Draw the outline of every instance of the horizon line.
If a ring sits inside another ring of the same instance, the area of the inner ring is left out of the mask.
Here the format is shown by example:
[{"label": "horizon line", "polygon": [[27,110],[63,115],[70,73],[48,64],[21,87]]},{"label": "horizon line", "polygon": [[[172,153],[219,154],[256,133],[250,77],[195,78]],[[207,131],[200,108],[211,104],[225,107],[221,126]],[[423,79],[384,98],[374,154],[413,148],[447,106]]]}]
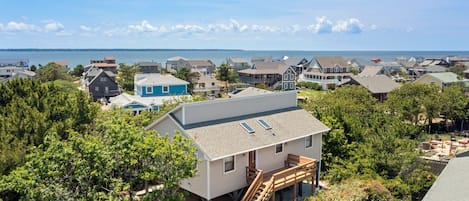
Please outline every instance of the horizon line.
[{"label": "horizon line", "polygon": [[386,49],[356,49],[334,50],[314,50],[288,49],[284,50],[280,49],[236,49],[224,48],[220,49],[216,48],[159,48],[0,48],[0,51],[29,51],[33,50],[42,51],[54,51],[58,50],[65,51],[77,51],[75,50],[82,51],[124,51],[122,50],[129,51],[294,51],[317,52],[348,52],[371,51],[384,52],[388,51],[401,52],[417,52],[415,51],[424,52],[468,52],[469,50],[446,50],[448,49],[442,50],[408,50]]}]

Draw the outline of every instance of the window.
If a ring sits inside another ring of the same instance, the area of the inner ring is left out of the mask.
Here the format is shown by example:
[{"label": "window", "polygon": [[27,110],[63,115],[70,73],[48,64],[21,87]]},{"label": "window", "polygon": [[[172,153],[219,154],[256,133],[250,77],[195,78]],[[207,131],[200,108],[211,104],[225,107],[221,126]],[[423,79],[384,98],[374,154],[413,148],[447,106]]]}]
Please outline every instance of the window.
[{"label": "window", "polygon": [[267,130],[271,129],[272,127],[266,122],[262,119],[258,119],[260,120],[257,120],[260,125],[262,126]]},{"label": "window", "polygon": [[283,152],[283,144],[276,144],[275,147],[275,154],[279,154]]},{"label": "window", "polygon": [[201,88],[205,88],[205,83],[199,83],[199,87]]},{"label": "window", "polygon": [[163,86],[162,89],[163,94],[164,93],[168,93],[169,91],[169,86]]},{"label": "window", "polygon": [[295,89],[293,81],[291,84],[290,82],[290,89]]},{"label": "window", "polygon": [[246,122],[241,122],[240,124],[249,134],[250,132],[250,134],[255,132],[255,130],[249,126]]},{"label": "window", "polygon": [[153,87],[146,87],[146,93],[149,94],[154,93],[152,91]]},{"label": "window", "polygon": [[288,80],[288,75],[290,74],[284,74],[283,78],[285,79],[283,80]]},{"label": "window", "polygon": [[312,138],[313,140],[312,135],[309,136],[305,137],[305,148],[309,148],[312,147]]},{"label": "window", "polygon": [[283,89],[288,89],[288,83],[284,83],[283,85]]},{"label": "window", "polygon": [[100,80],[102,82],[106,82],[107,80],[107,78],[105,77],[101,77]]},{"label": "window", "polygon": [[226,173],[231,172],[235,170],[235,156],[232,156],[224,158],[224,173]]},{"label": "window", "polygon": [[99,87],[95,87],[95,91],[99,91]]},{"label": "window", "polygon": [[105,93],[108,94],[109,92],[109,87],[106,86],[105,89]]}]

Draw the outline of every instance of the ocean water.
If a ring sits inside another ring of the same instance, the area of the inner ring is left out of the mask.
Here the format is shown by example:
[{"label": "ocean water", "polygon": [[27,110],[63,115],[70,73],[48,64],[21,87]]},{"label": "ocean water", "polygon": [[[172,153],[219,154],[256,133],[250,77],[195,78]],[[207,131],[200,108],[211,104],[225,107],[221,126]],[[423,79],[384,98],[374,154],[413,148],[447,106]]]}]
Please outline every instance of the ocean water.
[{"label": "ocean water", "polygon": [[249,61],[252,56],[271,56],[274,58],[282,58],[283,56],[296,57],[304,57],[310,59],[316,56],[342,56],[348,58],[355,58],[363,62],[369,61],[372,58],[378,57],[385,61],[392,61],[399,57],[403,57],[420,56],[426,58],[443,58],[447,56],[465,56],[469,55],[469,51],[304,51],[278,50],[272,51],[250,50],[203,50],[151,49],[0,49],[0,60],[23,59],[29,59],[29,65],[47,64],[52,61],[68,61],[71,68],[79,64],[87,65],[93,59],[102,59],[106,56],[115,56],[117,63],[133,64],[142,61],[155,61],[164,64],[167,58],[177,56],[181,56],[190,59],[211,59],[217,66],[223,63],[229,57],[239,57],[247,59]]}]

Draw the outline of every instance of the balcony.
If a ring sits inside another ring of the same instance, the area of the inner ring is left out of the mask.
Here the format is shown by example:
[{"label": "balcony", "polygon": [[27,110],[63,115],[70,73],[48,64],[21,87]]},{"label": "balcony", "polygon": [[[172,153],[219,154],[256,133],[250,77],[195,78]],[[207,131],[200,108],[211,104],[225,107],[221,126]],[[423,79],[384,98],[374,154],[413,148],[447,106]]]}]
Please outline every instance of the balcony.
[{"label": "balcony", "polygon": [[309,178],[313,181],[316,174],[316,160],[306,157],[289,154],[284,167],[264,174],[262,170],[246,167],[246,180],[250,185],[241,201],[266,201],[270,199],[275,200],[275,192],[293,185],[294,198],[296,201],[296,183],[300,182]]}]

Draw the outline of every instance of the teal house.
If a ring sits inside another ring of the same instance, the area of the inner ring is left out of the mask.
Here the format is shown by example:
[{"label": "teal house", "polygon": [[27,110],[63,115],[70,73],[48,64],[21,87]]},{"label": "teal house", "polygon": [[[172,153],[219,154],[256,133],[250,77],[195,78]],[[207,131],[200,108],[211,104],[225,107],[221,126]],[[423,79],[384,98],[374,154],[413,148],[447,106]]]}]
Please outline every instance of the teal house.
[{"label": "teal house", "polygon": [[146,74],[137,74],[134,78],[134,95],[124,93],[118,96],[110,98],[111,105],[123,108],[127,110],[138,112],[145,110],[152,110],[157,111],[161,105],[169,101],[178,101],[191,98],[187,90],[188,82],[177,78],[169,74],[150,73]]}]

